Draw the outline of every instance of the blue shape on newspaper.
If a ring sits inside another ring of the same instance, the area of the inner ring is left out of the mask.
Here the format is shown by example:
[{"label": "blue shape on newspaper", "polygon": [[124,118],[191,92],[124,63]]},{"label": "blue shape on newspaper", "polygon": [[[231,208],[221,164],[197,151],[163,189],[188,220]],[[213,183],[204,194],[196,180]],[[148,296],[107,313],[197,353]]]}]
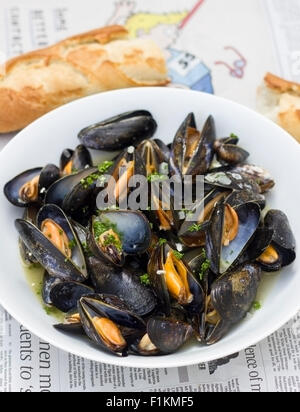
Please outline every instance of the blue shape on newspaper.
[{"label": "blue shape on newspaper", "polygon": [[207,66],[196,56],[190,53],[181,51],[172,48],[168,48],[169,52],[171,53],[171,57],[169,58],[168,63],[169,74],[171,78],[174,85],[182,85],[193,90],[201,91],[213,94],[214,92],[213,88],[212,81],[211,73]]}]

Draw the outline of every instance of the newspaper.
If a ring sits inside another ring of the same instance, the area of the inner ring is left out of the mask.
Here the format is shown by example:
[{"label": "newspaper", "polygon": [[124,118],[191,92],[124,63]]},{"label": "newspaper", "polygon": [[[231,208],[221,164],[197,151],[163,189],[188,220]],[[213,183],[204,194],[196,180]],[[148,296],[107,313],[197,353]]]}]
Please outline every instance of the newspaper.
[{"label": "newspaper", "polygon": [[[48,3],[37,0],[0,0],[0,61],[27,51],[48,45],[73,34],[107,24],[124,24],[132,36],[152,36],[164,47],[173,84],[220,95],[234,99],[251,107],[255,106],[255,90],[265,71],[270,70],[300,81],[299,23],[300,17],[300,0],[243,0],[228,0],[224,3],[217,0],[154,0],[150,1],[112,0],[75,2],[71,0],[54,0]],[[123,368],[93,362],[59,350],[35,336],[23,326],[17,323],[4,309],[0,308],[0,392],[39,392],[80,391],[177,392],[201,391],[214,392],[277,392],[300,392],[300,313],[283,327],[263,341],[227,358],[192,366],[169,369],[145,369]],[[14,136],[8,135],[0,138],[0,149]],[[262,2],[266,12],[264,16]],[[217,25],[219,29],[211,31]]]}]

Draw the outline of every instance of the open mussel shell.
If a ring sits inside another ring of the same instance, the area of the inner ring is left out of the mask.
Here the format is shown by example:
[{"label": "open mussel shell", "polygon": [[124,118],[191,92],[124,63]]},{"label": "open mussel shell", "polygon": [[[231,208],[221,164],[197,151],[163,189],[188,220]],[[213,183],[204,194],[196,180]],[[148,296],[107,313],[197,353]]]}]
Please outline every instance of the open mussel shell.
[{"label": "open mussel shell", "polygon": [[149,224],[147,220],[144,215],[140,212],[136,211],[120,211],[107,211],[100,213],[99,218],[105,222],[106,221],[112,223],[120,234],[122,239],[122,246],[124,253],[129,254],[141,254],[147,251],[150,245],[151,239],[151,229]]},{"label": "open mussel shell", "polygon": [[[107,172],[106,176],[111,176],[100,185],[99,184],[95,192],[97,196],[96,203],[99,209],[107,208],[109,207],[118,205],[122,209],[128,209],[128,196],[132,187],[132,179],[137,175],[145,176],[146,173],[144,164],[137,150],[132,145],[119,154]],[[147,207],[147,203],[145,207]]]},{"label": "open mussel shell", "polygon": [[148,315],[156,308],[157,300],[150,288],[147,287],[141,283],[139,277],[135,276],[136,271],[129,270],[126,266],[120,269],[109,265],[104,261],[92,256],[87,258],[89,272],[90,274],[91,280],[97,292],[102,293],[115,295],[124,301],[130,309],[133,312],[139,316],[144,316]]},{"label": "open mussel shell", "polygon": [[[24,172],[17,176],[7,183],[4,187],[4,193],[9,202],[16,206],[21,207],[25,207],[32,203],[38,202],[38,181],[42,168],[36,168]],[[32,181],[31,188],[28,188],[27,199],[23,195],[23,199],[20,195],[21,188],[25,185],[30,183]]]},{"label": "open mussel shell", "polygon": [[49,164],[42,168],[37,168],[26,171],[17,176],[5,185],[4,189],[4,193],[8,200],[14,205],[20,207],[25,207],[42,201],[48,188],[56,181],[60,178],[60,172],[57,166]]},{"label": "open mussel shell", "polygon": [[123,149],[131,145],[138,145],[142,140],[151,138],[156,131],[157,125],[152,115],[148,111],[142,110],[127,112],[90,126],[81,131],[78,136],[81,141],[86,147],[99,150],[114,151]]},{"label": "open mussel shell", "polygon": [[[253,262],[257,261],[257,263],[261,266],[264,271],[265,269],[263,264],[258,261],[259,257],[264,253],[271,243],[273,235],[273,230],[262,226],[263,227],[258,227],[252,239],[247,247],[239,257],[235,264],[239,266],[248,262]],[[267,265],[267,271],[275,271],[280,269],[281,265],[281,261],[279,258],[277,261]]]},{"label": "open mussel shell", "polygon": [[222,190],[218,189],[213,189],[206,194],[203,198],[196,202],[190,213],[188,213],[186,218],[182,224],[178,233],[179,238],[183,244],[189,247],[197,247],[205,245],[205,234],[210,224],[210,218],[215,205],[219,201],[223,199],[227,196],[229,192],[224,190]]},{"label": "open mussel shell", "polygon": [[151,229],[148,222],[142,213],[135,211],[109,211],[101,212],[98,217],[92,217],[89,240],[89,244],[92,251],[101,258],[105,258],[110,262],[118,266],[124,265],[125,261],[124,254],[134,255],[143,253],[147,251],[151,242]]},{"label": "open mussel shell", "polygon": [[171,298],[184,307],[190,314],[199,314],[203,308],[204,300],[203,290],[200,284],[193,275],[188,267],[180,258],[176,257],[176,253],[167,243],[156,247],[152,253],[148,266],[148,271],[151,284],[157,294],[162,312],[168,316],[170,314],[171,304]]},{"label": "open mussel shell", "polygon": [[[278,259],[277,263],[281,263],[280,266],[281,268],[290,264],[295,260],[296,256],[296,242],[291,228],[287,217],[282,211],[273,209],[269,210],[265,217],[264,221],[265,227],[273,231],[272,240],[270,246],[275,249]],[[264,266],[262,266],[264,270],[276,270],[276,261],[267,263],[259,259],[259,262]],[[275,268],[271,265],[275,263]]]},{"label": "open mussel shell", "polygon": [[[251,308],[256,296],[261,277],[261,270],[258,265],[252,264],[246,264],[232,272],[225,274],[214,282],[211,287],[210,296],[210,308],[206,308],[206,336],[205,343],[209,345],[215,343],[223,337],[232,326],[244,318]],[[214,317],[210,316],[212,312],[215,312]]]},{"label": "open mussel shell", "polygon": [[162,353],[166,354],[175,352],[185,343],[193,336],[194,332],[192,327],[190,324],[168,318],[157,317],[153,317],[148,320],[147,325],[147,333],[151,343]]},{"label": "open mussel shell", "polygon": [[131,312],[125,302],[117,296],[108,294],[95,294],[90,296],[86,296],[81,300],[81,304],[83,302],[96,312],[115,321],[119,325],[128,328],[141,330],[145,330],[146,325],[142,318]]},{"label": "open mussel shell", "polygon": [[138,152],[145,166],[146,172],[147,177],[155,173],[160,173],[160,165],[168,160],[166,159],[165,155],[154,140],[143,140],[137,148],[137,152]]},{"label": "open mussel shell", "polygon": [[74,309],[65,314],[64,322],[59,324],[54,325],[54,328],[60,331],[61,332],[74,333],[79,334],[83,334],[84,332],[82,326],[79,312],[77,308]]},{"label": "open mussel shell", "polygon": [[84,145],[80,145],[76,147],[74,152],[69,149],[67,149],[62,153],[60,162],[62,174],[65,175],[69,175],[75,172],[77,172],[93,166],[91,155],[88,149]]},{"label": "open mussel shell", "polygon": [[121,326],[132,329],[145,329],[145,325],[142,319],[138,318],[135,314],[125,309],[124,303],[117,298],[112,296],[100,295],[96,295],[88,297],[81,297],[78,307],[83,328],[88,337],[95,343],[104,349],[108,350],[120,356],[127,356],[127,343],[122,333]]},{"label": "open mussel shell", "polygon": [[94,290],[92,288],[77,282],[68,281],[66,282],[60,282],[52,285],[50,292],[50,298],[51,304],[58,309],[63,312],[67,312],[72,310],[76,308],[79,300],[83,296],[94,294]]},{"label": "open mussel shell", "polygon": [[[250,243],[258,227],[261,217],[261,213],[259,205],[251,202],[240,205],[234,209],[221,201],[216,205],[211,218],[211,224],[207,232],[206,243],[206,254],[211,263],[210,268],[217,276],[227,271],[238,259]],[[231,231],[232,238],[224,245],[224,234],[227,230]],[[227,218],[234,219],[229,221],[227,223]]]},{"label": "open mussel shell", "polygon": [[209,116],[205,124],[201,133],[197,129],[194,114],[190,112],[179,128],[174,138],[172,146],[172,151],[170,164],[173,173],[184,175],[202,175],[208,171],[214,155],[214,149],[213,147],[216,135],[215,134],[215,126],[213,117]]},{"label": "open mussel shell", "polygon": [[38,262],[39,262],[50,275],[65,280],[72,280],[81,282],[85,280],[85,276],[78,267],[75,266],[55,245],[35,226],[33,224],[22,219],[18,219],[14,222],[17,229],[22,240]]},{"label": "open mussel shell", "polygon": [[[84,277],[87,278],[88,276],[85,260],[81,244],[76,233],[67,217],[61,208],[55,205],[47,204],[41,208],[37,216],[37,226],[48,238],[51,241],[57,246],[62,245],[68,252],[65,257],[69,259],[74,266],[78,268]],[[58,235],[58,240],[55,239]]]}]

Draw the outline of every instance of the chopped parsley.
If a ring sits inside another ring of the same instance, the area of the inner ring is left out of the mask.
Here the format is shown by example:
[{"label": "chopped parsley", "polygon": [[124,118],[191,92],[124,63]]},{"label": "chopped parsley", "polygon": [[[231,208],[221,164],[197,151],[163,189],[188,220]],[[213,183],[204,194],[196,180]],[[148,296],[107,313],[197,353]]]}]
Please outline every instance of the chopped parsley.
[{"label": "chopped parsley", "polygon": [[252,307],[254,310],[260,310],[262,307],[261,303],[258,301],[254,301]]},{"label": "chopped parsley", "polygon": [[202,281],[204,276],[205,276],[208,270],[210,269],[211,263],[209,259],[207,259],[205,250],[203,250],[201,256],[204,260],[201,265],[199,275],[200,280]]},{"label": "chopped parsley", "polygon": [[144,273],[146,274],[140,276],[140,280],[141,284],[148,286],[150,285],[150,279],[148,273]]},{"label": "chopped parsley", "polygon": [[98,172],[90,174],[90,175],[85,178],[81,180],[81,183],[85,189],[87,189],[93,185],[101,176],[101,175],[105,174],[108,170],[113,164],[113,162],[111,161],[104,161],[102,164],[98,165]]},{"label": "chopped parsley", "polygon": [[175,257],[179,260],[181,260],[184,256],[184,254],[179,252],[180,251],[174,250],[173,249],[173,253]]},{"label": "chopped parsley", "polygon": [[106,173],[111,166],[113,165],[113,161],[104,161],[102,164],[98,165],[98,171],[102,174]]},{"label": "chopped parsley", "polygon": [[59,231],[59,235],[62,236],[63,234],[63,230],[60,229]]},{"label": "chopped parsley", "polygon": [[155,172],[151,174],[147,177],[148,182],[152,182],[163,181],[169,178],[168,177],[167,175],[156,172]]},{"label": "chopped parsley", "polygon": [[166,242],[167,244],[167,240],[163,238],[159,238],[158,245],[161,246],[165,244]]},{"label": "chopped parsley", "polygon": [[201,230],[202,226],[202,224],[197,224],[195,223],[189,227],[188,230],[190,232],[196,232]]},{"label": "chopped parsley", "polygon": [[232,133],[231,133],[229,137],[232,139],[238,139],[238,136],[236,134]]},{"label": "chopped parsley", "polygon": [[70,240],[68,245],[70,249],[74,249],[76,245],[76,241],[77,240],[73,239],[71,241]]},{"label": "chopped parsley", "polygon": [[105,238],[103,244],[105,246],[109,246],[114,245],[118,251],[122,251],[122,246],[120,240],[114,236],[110,234],[108,234]]},{"label": "chopped parsley", "polygon": [[108,246],[113,245],[116,247],[118,251],[122,251],[122,246],[121,241],[122,235],[118,232],[116,224],[113,223],[108,220],[104,221],[95,220],[93,223],[94,238],[95,236],[96,241],[99,241],[100,236],[109,231],[113,232],[115,234],[109,233],[105,236],[103,243],[103,246]]}]

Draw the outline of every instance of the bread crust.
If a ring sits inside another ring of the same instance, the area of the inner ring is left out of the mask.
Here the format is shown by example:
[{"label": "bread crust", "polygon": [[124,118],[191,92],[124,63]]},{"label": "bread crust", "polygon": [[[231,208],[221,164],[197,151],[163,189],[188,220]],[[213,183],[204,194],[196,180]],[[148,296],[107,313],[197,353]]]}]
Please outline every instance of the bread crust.
[{"label": "bread crust", "polygon": [[163,54],[153,42],[139,39],[127,40],[128,31],[123,26],[109,26],[68,38],[50,47],[28,53],[10,60],[5,65],[4,75],[0,76],[0,133],[12,132],[21,129],[42,115],[59,106],[75,99],[103,91],[129,87],[166,85],[169,81],[167,77],[167,71]]}]

